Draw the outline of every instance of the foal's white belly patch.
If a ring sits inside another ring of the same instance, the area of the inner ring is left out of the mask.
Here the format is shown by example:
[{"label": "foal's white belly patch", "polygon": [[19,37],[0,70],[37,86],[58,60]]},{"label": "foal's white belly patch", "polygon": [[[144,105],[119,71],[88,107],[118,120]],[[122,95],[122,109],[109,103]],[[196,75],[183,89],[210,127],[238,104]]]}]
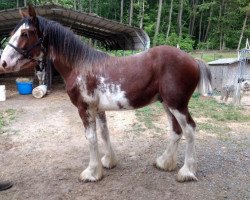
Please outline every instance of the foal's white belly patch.
[{"label": "foal's white belly patch", "polygon": [[111,110],[128,109],[132,109],[132,108],[129,104],[129,102],[125,95],[125,91],[122,91],[121,89],[121,85],[117,83],[105,83],[105,79],[102,77],[100,77],[100,83],[97,88],[97,91],[99,99],[99,109],[104,110]]},{"label": "foal's white belly patch", "polygon": [[105,82],[105,78],[101,77],[99,79],[99,84],[98,84],[96,89],[94,89],[94,93],[90,95],[89,95],[87,91],[86,81],[85,81],[84,77],[78,75],[77,80],[77,84],[79,87],[82,96],[85,102],[92,104],[96,104],[97,103],[99,111],[100,110],[113,110],[130,109],[134,109],[130,105],[125,93],[126,92],[121,90],[121,86],[119,83],[115,83]]}]

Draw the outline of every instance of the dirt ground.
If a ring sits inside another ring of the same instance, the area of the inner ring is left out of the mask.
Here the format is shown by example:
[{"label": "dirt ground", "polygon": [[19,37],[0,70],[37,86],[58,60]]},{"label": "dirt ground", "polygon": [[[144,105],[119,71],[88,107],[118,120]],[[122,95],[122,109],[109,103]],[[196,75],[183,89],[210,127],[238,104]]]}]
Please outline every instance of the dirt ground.
[{"label": "dirt ground", "polygon": [[[245,200],[250,199],[249,165],[250,141],[249,143],[250,122],[244,123],[231,123],[232,129],[229,133],[231,139],[221,140],[214,135],[199,130],[196,135],[196,145],[198,164],[197,182],[179,183],[175,180],[177,171],[167,172],[156,169],[153,165],[155,159],[166,149],[169,139],[167,124],[167,117],[163,115],[159,122],[164,130],[165,134],[157,134],[149,130],[139,133],[132,129],[138,122],[134,111],[107,112],[109,128],[113,145],[119,161],[116,168],[109,170],[105,170],[105,176],[101,181],[93,183],[78,182],[78,177],[88,164],[89,155],[87,142],[84,136],[84,129],[75,107],[71,104],[62,84],[55,87],[51,94],[42,99],[36,99],[30,95],[18,95],[14,85],[8,84],[7,89],[7,100],[0,103],[0,110],[16,109],[16,117],[0,136],[0,180],[10,180],[14,182],[14,186],[9,190],[0,192],[0,200],[21,199],[40,200],[55,199],[62,200],[66,199],[83,200],[148,200],[153,199],[162,200],[169,199],[173,200],[212,199],[220,199]],[[181,140],[178,153],[178,170],[183,164],[185,145],[185,139]],[[245,112],[250,113],[250,104],[245,104]],[[103,155],[103,141],[99,140],[101,154]]]}]

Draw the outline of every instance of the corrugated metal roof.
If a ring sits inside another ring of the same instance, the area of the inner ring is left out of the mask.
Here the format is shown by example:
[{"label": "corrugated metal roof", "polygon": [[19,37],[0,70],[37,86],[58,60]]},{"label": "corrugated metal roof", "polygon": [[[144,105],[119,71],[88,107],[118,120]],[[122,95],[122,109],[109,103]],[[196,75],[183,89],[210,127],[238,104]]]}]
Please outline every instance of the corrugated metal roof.
[{"label": "corrugated metal roof", "polygon": [[236,58],[223,58],[225,59],[220,59],[213,61],[207,63],[210,65],[219,65],[228,64],[232,64],[240,61]]},{"label": "corrugated metal roof", "polygon": [[[150,40],[146,32],[139,28],[134,27],[110,20],[104,18],[92,13],[87,13],[81,12],[71,9],[66,8],[62,6],[53,4],[47,4],[43,5],[35,6],[36,12],[40,15],[52,20],[57,21],[65,26],[70,27],[76,34],[95,39],[101,42],[108,48],[112,50],[143,50],[149,48]],[[0,39],[9,35],[9,34],[14,28],[20,20],[19,9],[9,9],[0,11]]]}]

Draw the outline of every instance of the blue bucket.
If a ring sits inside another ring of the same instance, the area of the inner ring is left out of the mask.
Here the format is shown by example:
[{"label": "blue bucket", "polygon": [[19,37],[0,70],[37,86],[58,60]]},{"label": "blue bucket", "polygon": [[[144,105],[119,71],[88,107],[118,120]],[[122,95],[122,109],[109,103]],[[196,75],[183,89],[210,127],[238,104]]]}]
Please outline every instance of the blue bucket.
[{"label": "blue bucket", "polygon": [[16,81],[17,89],[19,93],[19,94],[24,95],[31,94],[32,92],[33,86],[33,82],[20,82]]}]

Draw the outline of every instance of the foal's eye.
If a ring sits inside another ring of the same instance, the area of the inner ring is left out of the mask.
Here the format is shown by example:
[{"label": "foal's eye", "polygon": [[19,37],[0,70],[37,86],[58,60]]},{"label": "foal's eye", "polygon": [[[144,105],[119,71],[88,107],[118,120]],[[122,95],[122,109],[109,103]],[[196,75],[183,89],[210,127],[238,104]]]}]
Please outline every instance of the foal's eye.
[{"label": "foal's eye", "polygon": [[27,32],[22,32],[21,35],[23,37],[27,37],[28,36]]}]

